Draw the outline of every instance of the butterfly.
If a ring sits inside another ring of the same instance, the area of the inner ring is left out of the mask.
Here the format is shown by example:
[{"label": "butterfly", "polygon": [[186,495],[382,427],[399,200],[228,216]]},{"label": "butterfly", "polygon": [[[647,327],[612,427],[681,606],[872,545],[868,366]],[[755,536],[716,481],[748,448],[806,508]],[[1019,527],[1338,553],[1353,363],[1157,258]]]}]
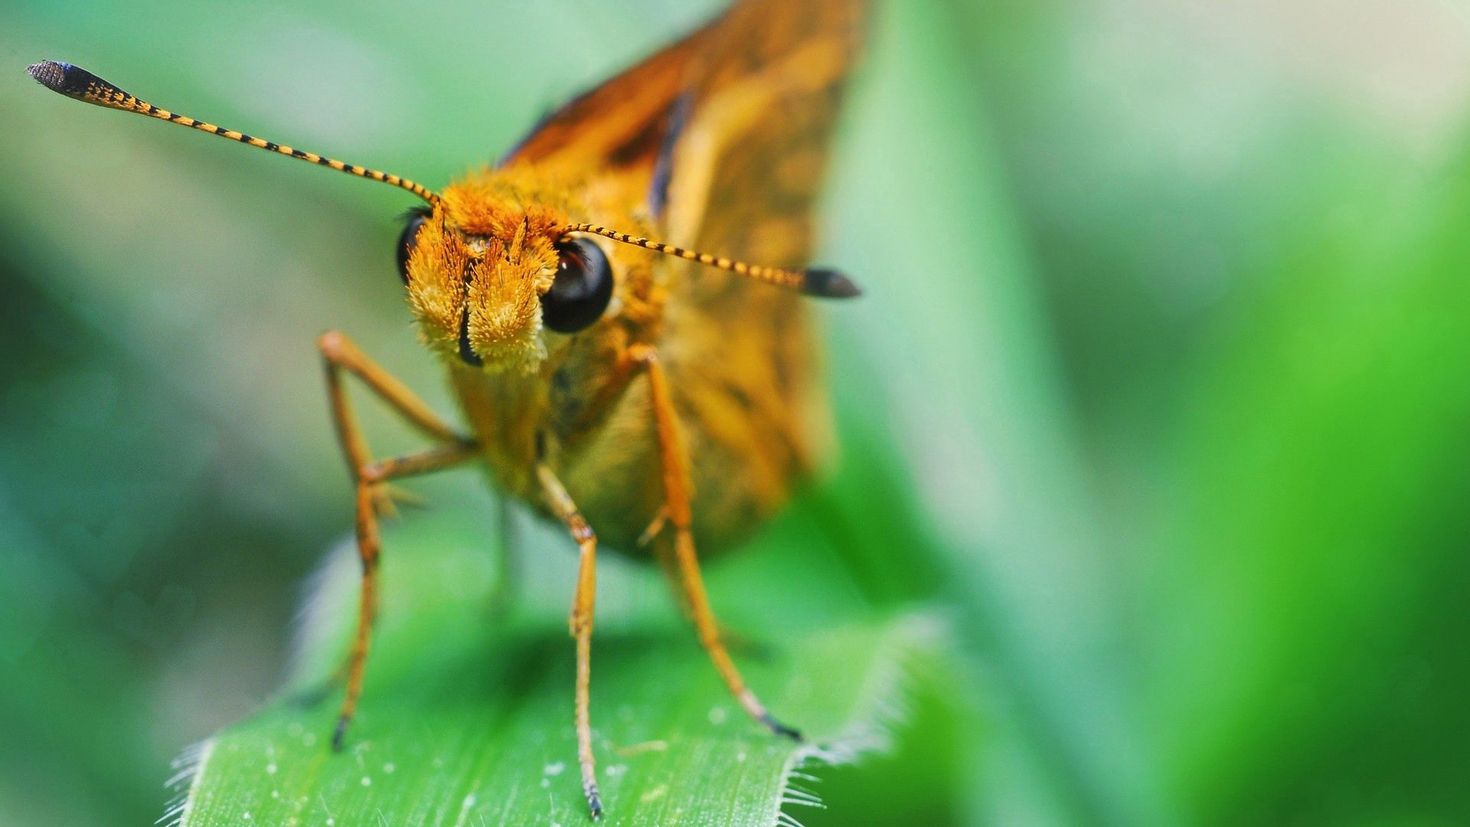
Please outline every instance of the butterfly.
[{"label": "butterfly", "polygon": [[[813,245],[813,215],[843,88],[859,51],[867,10],[862,0],[741,0],[711,22],[555,111],[496,163],[435,191],[399,176],[343,162],[161,109],[71,64],[45,61],[28,69],[47,88],[90,103],[135,112],[404,189],[425,202],[409,214],[395,251],[405,296],[423,344],[439,357],[466,423],[451,424],[336,330],[319,337],[332,415],[355,492],[355,529],[362,574],[356,633],[346,662],[344,695],[332,742],[340,750],[359,702],[378,597],[379,518],[392,508],[389,482],[471,463],[487,466],[496,488],[567,528],[580,554],[568,629],[575,641],[574,716],[583,791],[592,817],[602,815],[589,713],[597,551],[611,549],[660,562],[720,677],[749,716],[779,736],[801,738],[766,709],[727,651],[700,573],[699,557],[738,547],[822,459],[828,415],[806,296],[842,298],[859,294],[854,282],[835,270],[804,267]],[[426,449],[394,458],[373,455],[345,391],[354,376],[427,439]]]}]

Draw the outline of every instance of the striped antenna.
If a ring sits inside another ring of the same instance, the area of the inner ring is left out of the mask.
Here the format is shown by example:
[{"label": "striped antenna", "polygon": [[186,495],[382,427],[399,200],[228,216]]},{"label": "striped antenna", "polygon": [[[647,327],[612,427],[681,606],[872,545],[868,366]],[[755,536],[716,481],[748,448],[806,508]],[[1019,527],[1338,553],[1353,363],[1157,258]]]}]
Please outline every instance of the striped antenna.
[{"label": "striped antenna", "polygon": [[798,270],[751,264],[745,262],[685,249],[668,244],[630,235],[598,225],[580,223],[569,225],[563,229],[563,234],[582,233],[595,234],[624,243],[726,270],[770,284],[799,291],[807,295],[825,298],[850,298],[861,294],[860,288],[850,279],[840,272],[832,269],[814,268]]},{"label": "striped antenna", "polygon": [[437,204],[440,196],[415,182],[398,176],[332,159],[269,141],[171,112],[144,101],[83,69],[63,62],[44,61],[29,66],[27,71],[37,81],[51,90],[72,98],[103,107],[142,114],[287,156],[299,159],[353,175],[385,183],[407,190],[430,204]]}]

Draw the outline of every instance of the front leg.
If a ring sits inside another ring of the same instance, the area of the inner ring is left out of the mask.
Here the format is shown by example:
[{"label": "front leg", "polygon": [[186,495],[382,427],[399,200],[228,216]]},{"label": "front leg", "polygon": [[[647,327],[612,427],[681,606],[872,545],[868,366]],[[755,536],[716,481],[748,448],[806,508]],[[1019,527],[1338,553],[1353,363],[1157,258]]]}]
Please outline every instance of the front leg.
[{"label": "front leg", "polygon": [[569,616],[569,631],[576,641],[576,673],[574,716],[578,745],[578,757],[584,794],[593,820],[601,818],[602,808],[596,778],[590,726],[590,641],[593,625],[595,587],[596,536],[559,480],[546,465],[538,463],[536,467],[537,476],[548,506],[566,526],[579,547],[579,572],[572,605]]},{"label": "front leg", "polygon": [[636,345],[629,349],[629,357],[643,365],[649,376],[651,402],[659,448],[666,503],[660,516],[674,527],[674,560],[677,568],[679,584],[700,641],[731,693],[750,716],[776,734],[802,740],[799,732],[775,719],[746,684],[730,657],[704,587],[692,534],[691,483],[687,456],[665,373],[653,348],[645,345]]},{"label": "front leg", "polygon": [[[332,417],[356,492],[356,542],[362,566],[362,579],[357,626],[348,662],[346,691],[332,739],[333,749],[340,749],[360,696],[370,634],[377,603],[377,575],[380,547],[377,519],[379,489],[390,480],[433,472],[458,465],[477,455],[477,445],[448,426],[403,384],[365,356],[343,333],[331,331],[319,337],[318,346],[323,356]],[[424,452],[374,461],[355,417],[344,387],[344,371],[360,378],[378,396],[438,444]]]}]

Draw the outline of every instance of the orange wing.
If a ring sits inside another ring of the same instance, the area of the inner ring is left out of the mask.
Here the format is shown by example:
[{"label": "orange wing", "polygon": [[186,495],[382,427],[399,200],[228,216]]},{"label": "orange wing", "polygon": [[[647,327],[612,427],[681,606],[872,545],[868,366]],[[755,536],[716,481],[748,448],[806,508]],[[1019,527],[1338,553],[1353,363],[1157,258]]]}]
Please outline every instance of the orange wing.
[{"label": "orange wing", "polygon": [[608,166],[651,167],[663,141],[672,105],[688,87],[691,60],[719,21],[714,22],[649,57],[615,77],[571,100],[537,124],[530,133],[502,159],[502,165],[517,161],[530,162],[542,168],[567,173],[569,177],[577,177]]},{"label": "orange wing", "polygon": [[830,134],[840,102],[842,86],[859,49],[867,3],[853,0],[755,0],[736,4],[708,34],[698,56],[698,81],[689,118],[672,150],[666,233],[671,239],[712,252],[782,266],[801,266],[809,253],[811,208],[824,176]]},{"label": "orange wing", "polygon": [[[821,185],[842,85],[856,56],[867,4],[859,0],[743,0],[709,24],[558,110],[509,156],[575,181],[607,173],[633,200],[645,195],[657,238],[683,246],[763,264],[801,267],[811,251],[813,206]],[[673,258],[660,258],[654,266],[669,293],[657,346],[682,423],[698,496],[694,522],[698,541],[706,552],[728,546],[784,502],[794,481],[817,462],[826,444],[827,415],[817,353],[808,325],[807,300],[795,293]]]},{"label": "orange wing", "polygon": [[[813,241],[813,208],[825,174],[830,139],[842,91],[861,42],[866,3],[855,0],[754,0],[735,5],[709,34],[693,73],[699,78],[687,119],[670,150],[667,201],[659,231],[671,241],[712,253],[766,264],[797,267],[807,264]],[[829,421],[818,349],[809,322],[811,299],[723,272],[680,265],[669,283],[671,298],[662,354],[672,376],[676,403],[690,423],[689,454],[696,459],[697,520],[703,516],[712,526],[770,514],[785,500],[793,481],[819,463],[828,446]]]},{"label": "orange wing", "polygon": [[[525,161],[575,179],[612,166],[644,176],[656,207],[661,207],[667,186],[678,192],[679,212],[666,223],[668,239],[687,247],[696,242],[713,252],[789,264],[804,256],[806,231],[799,229],[786,245],[773,245],[774,257],[761,257],[731,236],[728,228],[748,226],[750,217],[773,218],[772,208],[802,227],[823,173],[826,143],[843,80],[856,53],[867,3],[863,0],[747,0],[735,3],[724,15],[554,111],[501,161]],[[719,226],[702,227],[709,211],[720,215]]]}]

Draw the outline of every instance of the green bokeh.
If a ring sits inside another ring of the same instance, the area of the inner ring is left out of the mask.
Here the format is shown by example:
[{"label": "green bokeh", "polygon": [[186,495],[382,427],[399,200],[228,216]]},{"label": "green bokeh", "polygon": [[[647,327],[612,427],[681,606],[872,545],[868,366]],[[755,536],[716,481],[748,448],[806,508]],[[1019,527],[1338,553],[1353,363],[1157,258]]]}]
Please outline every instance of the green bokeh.
[{"label": "green bokeh", "polygon": [[[860,303],[825,310],[843,462],[791,517],[844,548],[853,591],[875,605],[921,604],[952,619],[959,645],[951,689],[924,687],[896,756],[822,775],[830,823],[905,823],[902,793],[919,791],[931,818],[984,823],[1465,823],[1470,817],[1465,596],[1470,585],[1470,143],[1470,16],[1451,3],[1164,4],[939,0],[882,4],[871,59],[858,79],[827,204],[823,259],[852,269],[869,291]],[[285,673],[300,585],[350,524],[350,498],[325,413],[313,335],[338,326],[443,411],[453,410],[431,359],[415,344],[389,255],[408,196],[44,93],[21,70],[42,57],[75,61],[165,106],[436,184],[499,155],[544,109],[695,23],[718,3],[461,3],[446,5],[108,3],[11,5],[0,33],[3,172],[0,279],[0,824],[149,823],[163,811],[171,757],[262,704]],[[793,596],[792,586],[734,561],[713,576],[741,612]],[[564,601],[566,548],[535,534],[527,581],[549,612]],[[440,510],[495,521],[475,474],[414,484]],[[414,444],[387,416],[369,412],[366,424],[383,452]]]}]

